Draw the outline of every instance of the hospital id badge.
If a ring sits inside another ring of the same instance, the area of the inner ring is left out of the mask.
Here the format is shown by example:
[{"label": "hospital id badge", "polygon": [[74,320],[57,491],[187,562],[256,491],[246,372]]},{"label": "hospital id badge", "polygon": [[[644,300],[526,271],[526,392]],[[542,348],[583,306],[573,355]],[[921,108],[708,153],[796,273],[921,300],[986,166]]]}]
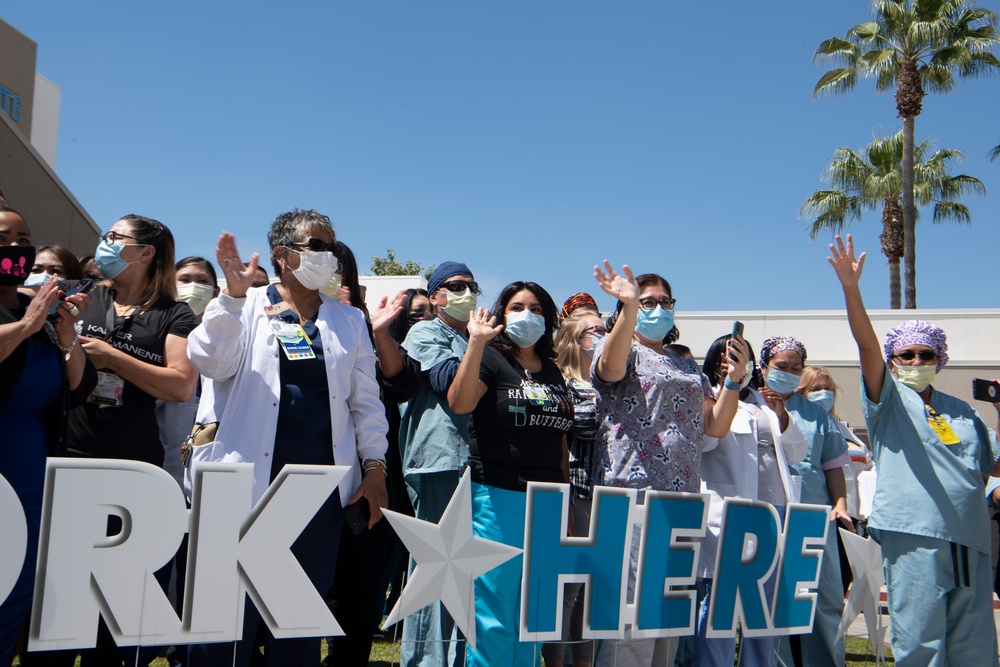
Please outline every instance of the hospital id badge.
[{"label": "hospital id badge", "polygon": [[293,324],[277,319],[271,321],[271,327],[274,334],[283,349],[287,359],[291,361],[296,360],[315,359],[316,355],[311,346],[311,341],[300,324]]},{"label": "hospital id badge", "polygon": [[87,400],[88,403],[94,404],[102,408],[113,407],[120,407],[122,404],[122,396],[124,385],[124,380],[117,373],[102,371],[97,371],[98,380],[96,385]]},{"label": "hospital id badge", "polygon": [[522,389],[524,397],[535,405],[545,405],[549,403],[549,398],[548,393],[545,387],[541,385],[525,383]]},{"label": "hospital id badge", "polygon": [[945,445],[952,445],[959,444],[960,440],[945,419],[933,412],[928,418],[929,425],[934,431]]}]

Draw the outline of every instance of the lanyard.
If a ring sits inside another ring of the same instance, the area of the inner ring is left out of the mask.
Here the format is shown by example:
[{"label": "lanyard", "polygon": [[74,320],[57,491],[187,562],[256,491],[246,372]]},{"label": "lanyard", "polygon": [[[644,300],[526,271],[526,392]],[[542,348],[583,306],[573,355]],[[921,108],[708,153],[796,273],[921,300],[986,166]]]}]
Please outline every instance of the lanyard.
[{"label": "lanyard", "polygon": [[110,343],[115,334],[124,329],[130,329],[132,320],[139,311],[141,306],[136,306],[126,315],[121,317],[121,323],[118,322],[119,318],[116,312],[113,298],[110,307],[106,314],[106,326],[105,330],[109,333],[102,339],[106,342]]}]

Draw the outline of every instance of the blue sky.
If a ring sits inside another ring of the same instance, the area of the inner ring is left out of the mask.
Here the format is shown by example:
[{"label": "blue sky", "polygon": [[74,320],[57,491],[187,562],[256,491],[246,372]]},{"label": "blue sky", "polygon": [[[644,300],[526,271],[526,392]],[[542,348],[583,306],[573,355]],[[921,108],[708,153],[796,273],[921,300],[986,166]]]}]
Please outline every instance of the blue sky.
[{"label": "blue sky", "polygon": [[[841,309],[841,294],[825,258],[827,241],[810,244],[798,210],[803,200],[822,184],[821,175],[836,147],[867,145],[875,131],[894,133],[901,127],[891,94],[879,95],[869,80],[845,97],[813,100],[811,90],[825,69],[811,63],[816,45],[869,18],[868,1],[772,3],[589,2],[464,2],[450,1],[78,3],[36,0],[0,3],[0,16],[39,44],[37,69],[63,89],[57,172],[103,229],[128,211],[155,217],[171,226],[179,253],[212,256],[221,230],[232,230],[245,254],[266,249],[266,229],[277,213],[297,206],[325,211],[366,269],[370,257],[392,247],[398,257],[428,264],[450,259],[467,261],[492,298],[504,284],[518,279],[539,281],[559,302],[574,291],[590,290],[605,309],[613,302],[597,292],[591,267],[602,258],[665,275],[673,284],[680,319],[684,310]],[[918,226],[918,304],[926,308],[996,308],[994,272],[1000,231],[1000,164],[984,157],[1000,140],[1000,79],[963,81],[950,96],[927,96],[916,135],[968,154],[962,170],[985,181],[989,195],[967,200],[973,215],[972,227],[933,226],[928,212]],[[887,272],[878,244],[879,216],[874,213],[853,228],[859,247],[871,251],[863,286],[870,308],[888,308]]]}]

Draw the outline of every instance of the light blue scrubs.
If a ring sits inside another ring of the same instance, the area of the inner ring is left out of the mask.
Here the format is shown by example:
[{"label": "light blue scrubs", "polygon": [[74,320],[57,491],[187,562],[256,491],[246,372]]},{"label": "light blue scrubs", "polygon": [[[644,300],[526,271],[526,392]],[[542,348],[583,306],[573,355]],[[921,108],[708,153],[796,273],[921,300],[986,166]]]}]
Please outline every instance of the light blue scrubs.
[{"label": "light blue scrubs", "polygon": [[[467,649],[467,666],[472,667],[537,667],[541,665],[541,644],[536,642],[519,642],[520,598],[523,556],[519,555],[476,578],[474,583],[475,601],[476,647]],[[472,482],[473,535],[520,548],[524,548],[525,513],[527,493],[509,490]]]},{"label": "light blue scrubs", "polygon": [[[469,453],[468,415],[455,415],[447,406],[446,402],[432,391],[428,375],[431,368],[448,359],[461,359],[467,347],[467,340],[438,319],[416,323],[409,331],[402,345],[409,355],[421,365],[421,380],[416,396],[401,405],[400,443],[403,472],[416,517],[433,522],[439,521],[456,488]],[[444,667],[464,664],[464,644],[451,617],[440,602],[435,602],[404,619],[401,647],[401,664],[406,667]],[[415,567],[411,558],[410,569]]]},{"label": "light blue scrubs", "polygon": [[992,606],[990,529],[983,475],[989,473],[1000,454],[996,436],[967,402],[931,389],[930,408],[943,418],[961,442],[946,446],[929,424],[927,408],[918,393],[900,383],[887,367],[882,391],[877,403],[867,399],[862,378],[862,401],[878,478],[868,530],[882,546],[892,633],[893,652],[898,667],[938,665],[998,666],[997,648]]},{"label": "light blue scrubs", "polygon": [[[806,458],[800,462],[789,466],[791,473],[801,477],[801,503],[834,505],[827,487],[823,465],[847,453],[847,445],[839,426],[832,416],[817,404],[797,394],[793,394],[786,403],[787,410],[804,435],[809,446]],[[812,633],[800,635],[802,662],[805,667],[844,667],[846,659],[843,639],[836,639],[844,605],[844,594],[837,543],[836,522],[832,522],[824,549],[817,594],[816,610]],[[788,642],[783,641],[782,646],[787,648]],[[787,656],[783,648],[782,655]]]}]

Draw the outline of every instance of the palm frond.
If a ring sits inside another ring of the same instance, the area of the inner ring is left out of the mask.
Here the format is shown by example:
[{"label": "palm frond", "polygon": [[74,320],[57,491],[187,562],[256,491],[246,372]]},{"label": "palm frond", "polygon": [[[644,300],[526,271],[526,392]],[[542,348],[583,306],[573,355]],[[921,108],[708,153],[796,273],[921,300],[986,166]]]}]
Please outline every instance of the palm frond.
[{"label": "palm frond", "polygon": [[961,225],[966,224],[971,224],[971,214],[967,206],[953,201],[942,201],[935,204],[933,215],[933,223],[938,224],[948,222],[954,222]]},{"label": "palm frond", "polygon": [[1000,144],[999,144],[989,152],[987,156],[991,162],[996,160],[996,159],[1000,158]]},{"label": "palm frond", "polygon": [[832,69],[824,75],[817,83],[814,89],[814,97],[818,97],[825,94],[838,95],[848,92],[854,88],[857,78],[857,73],[856,69],[848,67]]}]

